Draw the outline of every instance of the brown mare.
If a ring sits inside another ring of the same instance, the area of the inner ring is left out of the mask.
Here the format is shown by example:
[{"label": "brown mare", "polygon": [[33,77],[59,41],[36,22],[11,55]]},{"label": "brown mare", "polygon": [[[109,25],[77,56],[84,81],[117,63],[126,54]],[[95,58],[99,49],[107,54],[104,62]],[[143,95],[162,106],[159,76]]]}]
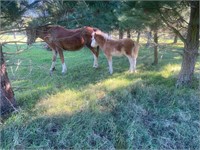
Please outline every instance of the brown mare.
[{"label": "brown mare", "polygon": [[27,39],[27,44],[29,45],[35,42],[35,41],[38,37],[45,41],[51,48],[53,52],[52,63],[50,70],[50,76],[55,69],[55,64],[58,52],[61,59],[62,65],[62,74],[66,73],[67,69],[64,60],[63,50],[74,51],[79,50],[85,46],[86,46],[90,49],[93,54],[94,58],[94,62],[93,67],[97,68],[98,66],[98,61],[97,61],[99,53],[99,49],[95,50],[91,45],[91,34],[98,29],[90,27],[86,27],[70,30],[60,26],[47,25],[41,26],[34,28],[28,28],[26,29]]},{"label": "brown mare", "polygon": [[107,34],[104,33],[100,31],[97,31],[92,33],[92,41],[91,46],[94,47],[100,46],[100,47],[103,51],[108,61],[109,67],[109,71],[111,75],[113,73],[112,60],[112,56],[120,56],[124,55],[128,58],[130,65],[130,69],[128,70],[132,73],[136,71],[136,61],[138,54],[139,48],[139,44],[136,42],[130,39],[126,38],[127,39],[114,40],[110,39]]}]

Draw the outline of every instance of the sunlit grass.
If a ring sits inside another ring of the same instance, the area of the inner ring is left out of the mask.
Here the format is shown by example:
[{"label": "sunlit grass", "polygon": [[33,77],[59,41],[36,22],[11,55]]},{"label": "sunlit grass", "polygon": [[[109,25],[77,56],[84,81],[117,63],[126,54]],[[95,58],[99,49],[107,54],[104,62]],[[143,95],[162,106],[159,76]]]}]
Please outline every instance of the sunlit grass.
[{"label": "sunlit grass", "polygon": [[16,36],[12,35],[4,34],[6,35],[1,35],[0,38],[0,42],[4,42],[13,41],[18,41],[25,42],[27,40],[26,36],[21,34],[19,35],[14,35]]},{"label": "sunlit grass", "polygon": [[166,78],[167,78],[174,75],[174,74],[178,74],[178,73],[180,70],[180,65],[176,64],[169,64],[163,67],[161,72],[160,72],[163,77]]},{"label": "sunlit grass", "polygon": [[[118,76],[120,77],[114,77],[111,79],[107,79],[99,83],[93,85],[91,84],[84,87],[78,90],[64,90],[55,94],[56,95],[49,95],[46,97],[41,99],[36,105],[36,109],[42,109],[44,114],[42,115],[47,116],[56,115],[60,115],[64,113],[71,115],[76,112],[89,107],[92,102],[96,103],[99,99],[100,100],[105,97],[107,93],[114,91],[117,91],[130,85],[134,84],[122,76]],[[128,74],[132,76],[134,74]]]},{"label": "sunlit grass", "polygon": [[49,116],[63,114],[73,114],[74,111],[80,110],[83,105],[84,101],[81,97],[81,93],[77,91],[68,90],[64,90],[66,91],[58,92],[57,94],[50,96],[46,97],[46,98],[41,100],[37,105],[36,103],[36,108],[39,107],[39,109],[45,110],[44,111],[44,115],[47,116],[45,115]]},{"label": "sunlit grass", "polygon": [[[19,42],[24,42],[22,43],[27,42],[27,37],[25,33],[23,34],[18,34],[14,35],[10,34],[4,34],[0,36],[0,42],[3,42],[1,43],[6,42],[10,42],[10,41],[14,42],[14,41],[18,42],[18,45],[22,44]],[[38,38],[36,41],[37,42],[41,42],[42,40]],[[13,44],[15,43],[11,43],[9,44]]]}]

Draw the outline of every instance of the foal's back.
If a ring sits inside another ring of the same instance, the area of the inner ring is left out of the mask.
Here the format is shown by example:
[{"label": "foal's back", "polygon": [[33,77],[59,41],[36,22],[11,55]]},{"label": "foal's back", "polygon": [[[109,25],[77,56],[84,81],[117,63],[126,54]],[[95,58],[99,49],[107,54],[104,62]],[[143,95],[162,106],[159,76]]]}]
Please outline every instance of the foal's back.
[{"label": "foal's back", "polygon": [[130,55],[132,52],[133,47],[134,49],[135,44],[133,40],[126,38],[127,39],[122,39],[118,40],[108,39],[105,44],[104,46],[104,50],[105,49],[112,52],[118,52]]}]

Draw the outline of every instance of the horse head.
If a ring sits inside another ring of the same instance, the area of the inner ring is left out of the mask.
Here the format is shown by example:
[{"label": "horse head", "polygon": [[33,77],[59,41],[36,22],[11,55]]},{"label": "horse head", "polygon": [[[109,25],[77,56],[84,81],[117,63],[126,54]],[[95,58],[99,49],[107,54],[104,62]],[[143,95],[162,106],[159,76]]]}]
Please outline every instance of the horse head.
[{"label": "horse head", "polygon": [[27,44],[30,45],[33,43],[35,43],[35,41],[39,36],[43,36],[44,33],[46,33],[50,26],[50,24],[47,24],[45,25],[38,26],[34,27],[36,26],[31,27],[27,27],[26,30],[27,40]]},{"label": "horse head", "polygon": [[95,31],[92,33],[92,37],[91,46],[93,47],[97,47],[98,45],[95,39],[96,32]]},{"label": "horse head", "polygon": [[105,40],[106,41],[109,39],[111,39],[111,35],[110,37],[107,33],[105,33],[99,30],[98,31],[94,31],[92,34],[92,40],[91,45],[92,47],[96,47],[100,45],[98,44],[97,40],[97,36],[99,36]]},{"label": "horse head", "polygon": [[38,36],[37,33],[37,28],[33,27],[31,27],[33,28],[29,27],[27,28],[26,28],[27,42],[28,45],[32,45],[30,44],[34,43]]}]

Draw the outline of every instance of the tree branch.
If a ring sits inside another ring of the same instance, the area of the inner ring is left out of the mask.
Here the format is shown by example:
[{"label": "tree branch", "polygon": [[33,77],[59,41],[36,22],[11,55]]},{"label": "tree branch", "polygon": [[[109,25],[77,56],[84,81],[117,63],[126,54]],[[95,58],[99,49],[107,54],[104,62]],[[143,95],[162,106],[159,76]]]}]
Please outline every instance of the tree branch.
[{"label": "tree branch", "polygon": [[13,30],[13,28],[11,29],[0,31],[0,35],[14,32],[21,32],[26,30],[26,28],[21,28],[17,30]]},{"label": "tree branch", "polygon": [[160,8],[163,9],[161,8],[171,11],[173,11],[181,20],[182,21],[186,23],[187,24],[189,24],[180,14],[179,12],[172,8],[168,8],[163,6],[163,7]]},{"label": "tree branch", "polygon": [[163,15],[160,10],[158,10],[159,14],[160,14],[161,18],[164,22],[164,24],[165,22],[167,26],[172,29],[174,33],[178,35],[178,36],[184,44],[185,42],[186,44],[186,40],[176,28],[169,24],[167,20]]},{"label": "tree branch", "polygon": [[18,41],[9,41],[7,42],[1,42],[0,44],[5,45],[3,44],[16,43],[26,43],[28,42]]}]

